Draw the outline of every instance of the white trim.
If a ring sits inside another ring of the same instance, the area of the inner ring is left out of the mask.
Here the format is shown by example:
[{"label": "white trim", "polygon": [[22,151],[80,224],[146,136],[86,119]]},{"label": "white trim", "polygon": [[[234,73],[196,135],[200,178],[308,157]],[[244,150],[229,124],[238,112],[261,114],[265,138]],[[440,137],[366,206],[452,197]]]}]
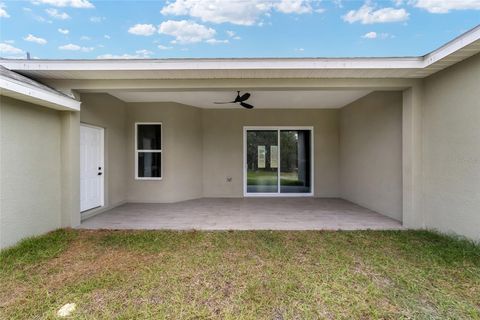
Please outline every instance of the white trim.
[{"label": "white trim", "polygon": [[45,106],[51,108],[62,110],[79,111],[81,102],[60,94],[56,94],[46,90],[20,82],[4,76],[0,76],[0,91],[1,95],[10,96],[10,97]]},{"label": "white trim", "polygon": [[103,60],[99,59],[91,60],[0,60],[1,64],[12,70],[35,71],[130,71],[195,70],[234,70],[257,69],[367,69],[371,68],[378,69],[407,68],[422,68],[424,64],[423,57],[357,57],[353,58],[222,58],[200,59],[196,58],[188,59],[121,59]]},{"label": "white trim", "polygon": [[[424,68],[425,68],[452,54],[459,52],[463,48],[479,40],[480,40],[480,25],[478,25],[470,30],[464,33],[452,40],[433,51],[423,56],[424,64]],[[480,50],[476,50],[477,53]]]},{"label": "white trim", "polygon": [[[135,180],[163,180],[164,168],[163,153],[164,149],[163,140],[164,139],[163,134],[163,122],[135,122],[134,126],[135,126],[134,148],[135,152],[134,151],[135,159],[135,169],[134,167],[135,173]],[[161,133],[160,141],[160,145],[161,149],[157,150],[137,149],[137,141],[138,125],[160,125]],[[138,153],[141,152],[160,153],[160,162],[161,164],[160,177],[138,177]]]},{"label": "white trim", "polygon": [[101,200],[100,202],[100,206],[85,210],[80,212],[82,220],[83,214],[88,212],[93,210],[97,210],[105,207],[105,171],[106,173],[105,166],[105,128],[81,122],[79,127],[87,127],[101,131],[100,132],[100,146],[101,150],[100,155],[100,165],[102,169],[100,170],[101,174],[101,184],[100,189],[101,193],[100,196]]},{"label": "white trim", "polygon": [[[243,163],[242,161],[243,168],[243,196],[246,197],[313,197],[314,195],[315,178],[314,171],[315,166],[314,159],[314,151],[315,146],[314,141],[314,126],[243,126]],[[247,192],[247,130],[272,131],[277,131],[277,141],[278,146],[277,150],[278,154],[277,183],[277,193],[251,193]],[[280,156],[280,130],[310,130],[310,171],[311,191],[308,193],[281,193],[280,186],[280,165],[281,161]]]},{"label": "white trim", "polygon": [[102,127],[97,127],[100,131],[100,135],[101,135],[100,139],[101,143],[101,168],[103,168],[99,171],[103,174],[101,174],[101,200],[100,207],[104,207],[105,205],[105,171],[106,173],[105,166],[105,129]]}]

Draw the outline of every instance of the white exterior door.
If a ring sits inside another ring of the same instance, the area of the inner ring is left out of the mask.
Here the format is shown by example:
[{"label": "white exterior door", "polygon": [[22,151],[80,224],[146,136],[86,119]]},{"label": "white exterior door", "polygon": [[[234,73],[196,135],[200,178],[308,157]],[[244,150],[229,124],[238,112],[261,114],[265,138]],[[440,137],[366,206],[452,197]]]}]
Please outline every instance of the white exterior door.
[{"label": "white exterior door", "polygon": [[84,125],[81,125],[80,130],[80,199],[80,209],[82,212],[88,210],[105,205],[104,204],[104,150],[104,129],[102,128]]}]

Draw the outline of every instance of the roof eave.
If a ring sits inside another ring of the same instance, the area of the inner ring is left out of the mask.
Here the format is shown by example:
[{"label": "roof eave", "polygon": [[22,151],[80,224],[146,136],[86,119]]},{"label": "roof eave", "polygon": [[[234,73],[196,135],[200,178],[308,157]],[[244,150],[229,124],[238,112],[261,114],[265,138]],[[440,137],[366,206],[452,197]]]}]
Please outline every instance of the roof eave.
[{"label": "roof eave", "polygon": [[79,111],[80,109],[81,102],[63,95],[54,93],[23,83],[19,82],[7,77],[0,76],[0,95],[9,97],[58,110],[67,111]]}]

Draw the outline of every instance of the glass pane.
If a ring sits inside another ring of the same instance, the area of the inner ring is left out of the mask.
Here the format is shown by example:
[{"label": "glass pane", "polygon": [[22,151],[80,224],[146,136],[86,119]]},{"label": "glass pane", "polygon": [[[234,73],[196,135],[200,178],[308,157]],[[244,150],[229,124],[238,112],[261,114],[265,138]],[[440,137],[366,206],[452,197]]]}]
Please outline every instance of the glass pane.
[{"label": "glass pane", "polygon": [[311,187],[311,132],[308,130],[282,130],[280,133],[280,157],[281,161],[280,174],[280,189],[281,193],[311,193]]},{"label": "glass pane", "polygon": [[161,152],[138,152],[138,177],[142,178],[145,177],[150,177],[157,178],[161,177]]},{"label": "glass pane", "polygon": [[161,150],[161,124],[137,124],[137,150]]},{"label": "glass pane", "polygon": [[251,131],[247,131],[247,193],[274,193],[278,192],[278,135],[277,131],[262,131],[258,130]]}]

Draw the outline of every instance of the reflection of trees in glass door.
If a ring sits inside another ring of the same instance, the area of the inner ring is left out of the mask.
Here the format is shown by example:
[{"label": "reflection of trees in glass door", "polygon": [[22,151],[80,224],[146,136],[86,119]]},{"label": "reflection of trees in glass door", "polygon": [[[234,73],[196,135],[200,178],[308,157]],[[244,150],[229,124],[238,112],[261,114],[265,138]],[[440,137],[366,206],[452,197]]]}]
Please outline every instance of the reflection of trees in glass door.
[{"label": "reflection of trees in glass door", "polygon": [[311,129],[308,129],[257,128],[253,129],[247,129],[245,133],[245,152],[246,194],[312,194],[311,162],[312,150],[312,144]]},{"label": "reflection of trees in glass door", "polygon": [[278,143],[278,134],[277,130],[274,131],[268,130],[248,130],[247,135],[247,193],[278,193],[278,161],[275,163],[278,153],[277,147]]}]

